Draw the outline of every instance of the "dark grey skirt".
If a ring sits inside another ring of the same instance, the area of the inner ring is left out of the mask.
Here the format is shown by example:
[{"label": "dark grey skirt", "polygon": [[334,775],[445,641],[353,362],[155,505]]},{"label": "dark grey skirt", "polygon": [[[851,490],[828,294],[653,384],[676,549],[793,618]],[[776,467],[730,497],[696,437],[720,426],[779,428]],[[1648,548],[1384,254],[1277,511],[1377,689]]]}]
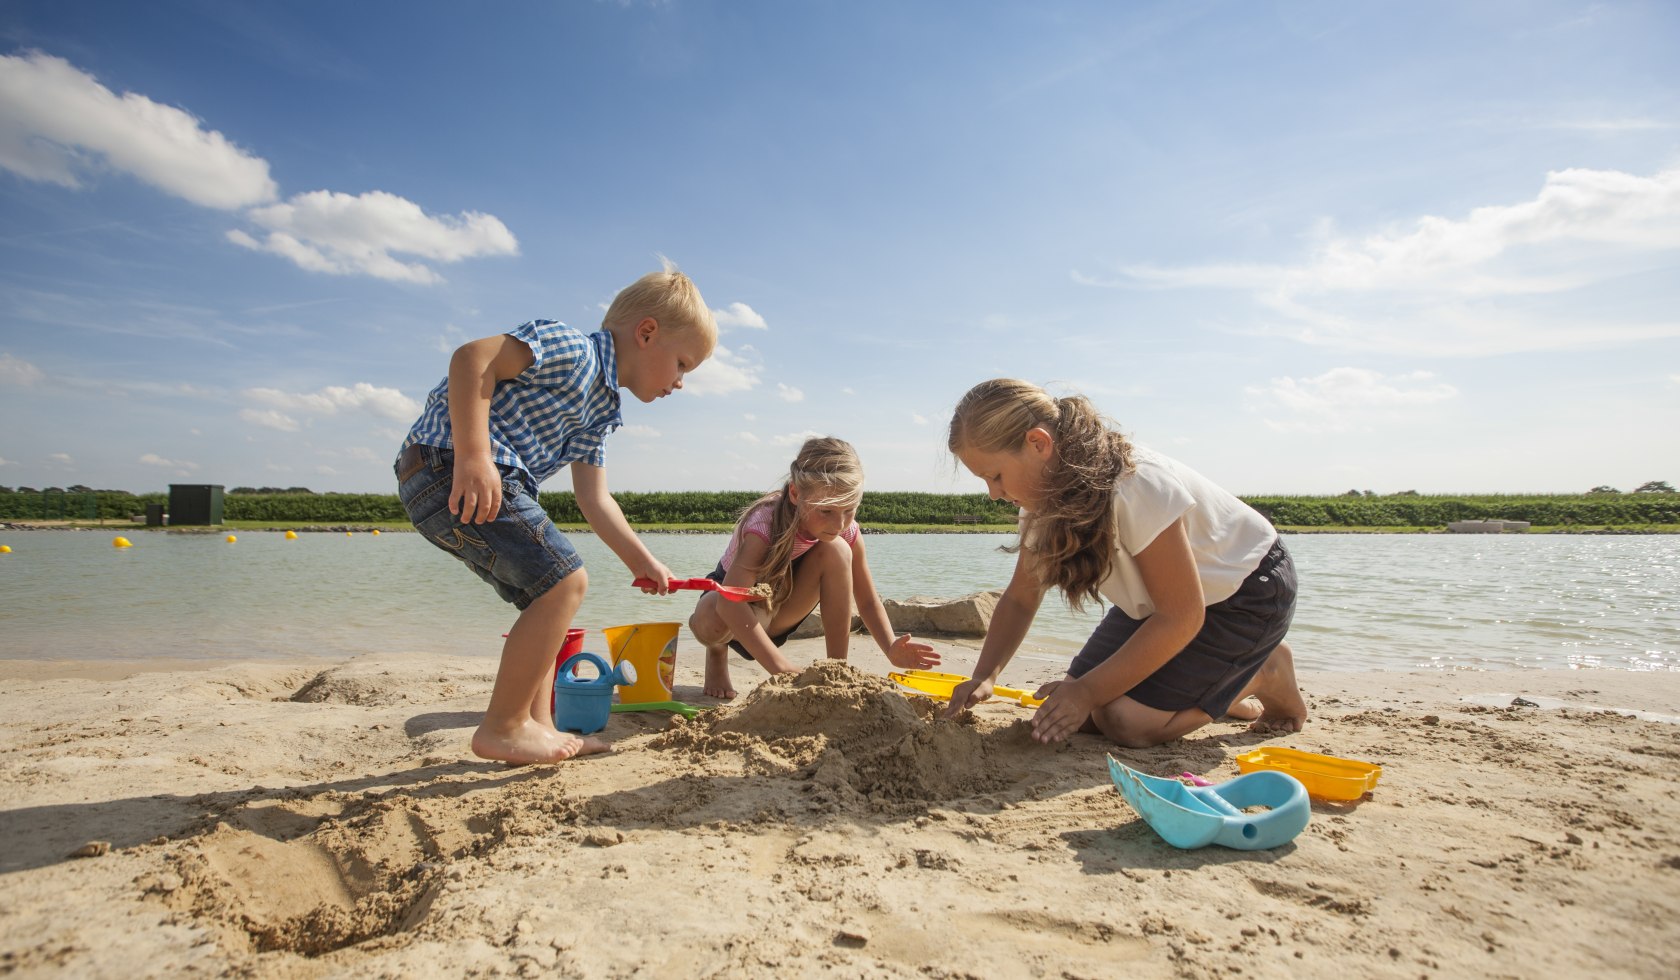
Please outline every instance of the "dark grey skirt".
[{"label": "dark grey skirt", "polygon": [[[1197,706],[1213,718],[1221,718],[1287,633],[1294,611],[1297,582],[1293,561],[1279,539],[1231,597],[1207,607],[1203,627],[1181,652],[1125,694],[1134,700],[1156,710],[1175,711]],[[1066,671],[1079,678],[1117,652],[1142,624],[1115,607],[1108,612]]]}]

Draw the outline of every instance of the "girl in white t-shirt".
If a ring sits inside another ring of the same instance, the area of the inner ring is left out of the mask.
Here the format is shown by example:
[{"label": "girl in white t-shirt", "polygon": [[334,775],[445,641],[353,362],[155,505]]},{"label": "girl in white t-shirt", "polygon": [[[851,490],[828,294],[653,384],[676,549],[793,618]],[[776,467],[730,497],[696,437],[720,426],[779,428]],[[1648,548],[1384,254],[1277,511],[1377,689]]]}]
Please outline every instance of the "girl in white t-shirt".
[{"label": "girl in white t-shirt", "polygon": [[1016,569],[996,607],[972,679],[956,687],[946,712],[950,717],[991,695],[993,683],[1023,640],[1047,589],[1057,586],[1076,609],[1086,600],[1108,600],[1112,607],[1063,678],[1036,693],[1047,699],[1033,718],[1033,735],[1039,742],[1054,742],[1082,729],[1100,731],[1122,746],[1145,747],[1176,739],[1224,715],[1252,721],[1256,731],[1299,731],[1307,716],[1285,637],[1295,603],[1295,568],[1268,520],[1185,465],[1132,444],[1082,396],[1055,398],[1028,382],[1000,378],[977,385],[963,397],[952,418],[947,448],[984,483],[993,499],[1007,499],[1022,510]]},{"label": "girl in white t-shirt", "polygon": [[893,665],[906,669],[936,666],[940,659],[930,645],[914,641],[909,634],[895,637],[889,618],[875,589],[855,515],[862,496],[863,471],[852,445],[835,438],[812,438],[805,443],[791,465],[787,482],[747,507],[738,520],[719,565],[708,577],[729,586],[756,587],[770,595],[765,602],[731,603],[712,592],[702,596],[688,624],[707,652],[704,692],[712,697],[733,698],[736,694],[730,676],[730,649],[758,663],[773,674],[797,670],[778,649],[812,611],[820,606],[828,658],[846,660],[854,599],[864,624]]}]

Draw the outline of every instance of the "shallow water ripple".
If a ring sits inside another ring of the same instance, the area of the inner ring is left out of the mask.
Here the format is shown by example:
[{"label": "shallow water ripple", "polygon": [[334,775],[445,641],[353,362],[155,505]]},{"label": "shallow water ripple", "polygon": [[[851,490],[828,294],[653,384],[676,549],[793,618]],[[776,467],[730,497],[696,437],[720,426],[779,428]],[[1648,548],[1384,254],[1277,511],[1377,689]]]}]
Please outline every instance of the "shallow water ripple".
[{"label": "shallow water ripple", "polygon": [[[113,549],[105,532],[39,531],[0,534],[15,551],[0,558],[0,657],[33,659],[253,657],[257,658],[340,657],[376,651],[418,650],[494,656],[515,614],[483,584],[415,534],[305,534],[290,542],[277,533],[241,532],[233,545],[220,534],[137,534],[133,549]],[[1680,671],[1680,538],[1665,536],[1290,535],[1285,540],[1296,560],[1302,591],[1290,639],[1302,666],[1321,669],[1370,670],[1578,667]],[[886,598],[951,597],[1005,585],[1015,558],[998,550],[1014,540],[1010,535],[868,535],[864,540],[878,588]],[[686,621],[695,596],[647,597],[629,585],[629,575],[593,535],[574,536],[592,577],[579,622],[591,630],[627,622]],[[1032,632],[1039,658],[1078,647],[1100,618],[1100,609],[1075,613],[1053,595],[1047,598]],[[648,545],[680,575],[704,575],[723,550],[724,536],[649,534]]]}]

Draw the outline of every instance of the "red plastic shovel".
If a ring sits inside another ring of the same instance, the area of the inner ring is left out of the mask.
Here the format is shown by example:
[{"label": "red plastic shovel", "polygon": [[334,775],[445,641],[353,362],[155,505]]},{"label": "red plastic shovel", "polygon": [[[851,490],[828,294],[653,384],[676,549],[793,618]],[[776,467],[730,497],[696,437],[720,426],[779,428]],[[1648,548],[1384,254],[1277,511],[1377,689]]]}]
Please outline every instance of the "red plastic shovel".
[{"label": "red plastic shovel", "polygon": [[[730,602],[746,602],[759,601],[765,597],[747,588],[722,585],[708,578],[669,579],[668,586],[671,590],[689,589],[693,590],[717,592]],[[637,578],[632,583],[635,587],[648,588],[655,586],[653,579]]]}]

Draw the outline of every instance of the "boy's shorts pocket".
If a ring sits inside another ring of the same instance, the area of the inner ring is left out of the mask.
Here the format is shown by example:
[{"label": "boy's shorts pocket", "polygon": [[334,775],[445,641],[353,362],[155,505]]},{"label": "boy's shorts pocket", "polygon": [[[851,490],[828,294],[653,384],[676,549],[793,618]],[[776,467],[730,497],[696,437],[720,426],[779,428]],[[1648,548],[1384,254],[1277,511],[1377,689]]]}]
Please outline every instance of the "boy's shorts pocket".
[{"label": "boy's shorts pocket", "polygon": [[496,554],[488,545],[475,525],[462,523],[448,510],[446,494],[441,506],[416,524],[417,529],[439,547],[473,566],[494,573]]}]

